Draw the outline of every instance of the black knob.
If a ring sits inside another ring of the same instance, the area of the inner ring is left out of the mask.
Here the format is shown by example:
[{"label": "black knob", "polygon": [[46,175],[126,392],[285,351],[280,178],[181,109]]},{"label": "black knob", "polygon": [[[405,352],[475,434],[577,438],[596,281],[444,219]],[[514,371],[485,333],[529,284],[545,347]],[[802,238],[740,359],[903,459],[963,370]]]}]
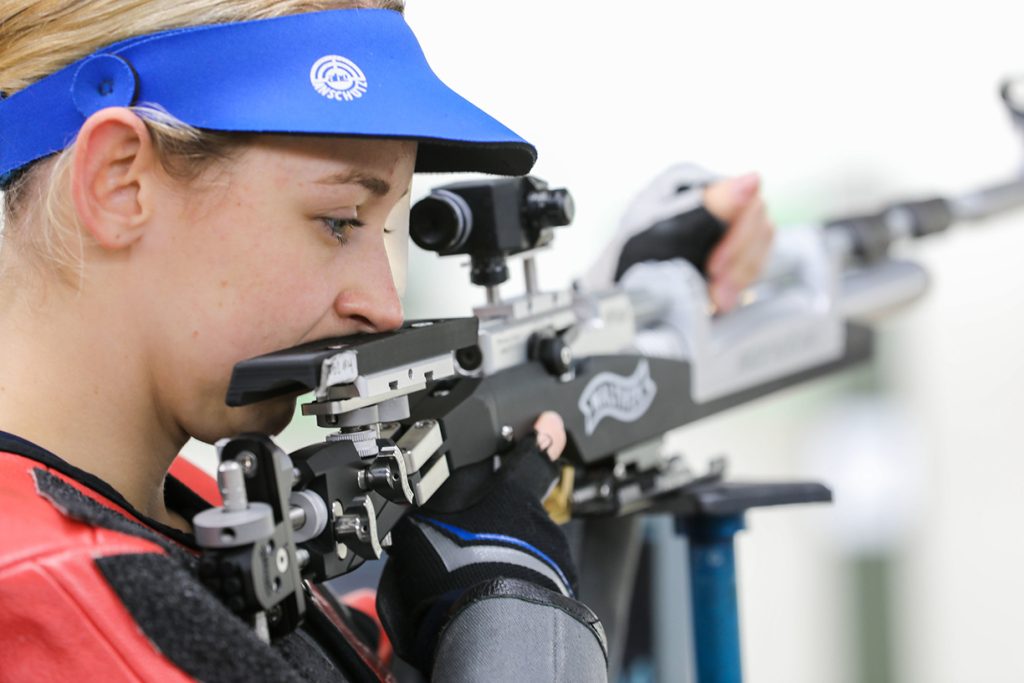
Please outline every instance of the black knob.
[{"label": "black knob", "polygon": [[463,369],[470,372],[477,370],[482,365],[483,359],[483,355],[479,346],[475,345],[457,350],[455,356],[456,360]]},{"label": "black knob", "polygon": [[549,372],[555,375],[561,375],[569,371],[572,366],[573,356],[571,348],[559,337],[555,336],[541,339],[538,343],[537,350],[538,357]]},{"label": "black knob", "polygon": [[472,230],[472,213],[465,200],[459,195],[446,190],[435,190],[431,195],[416,203],[410,211],[410,236],[417,245],[426,250],[442,253],[458,250],[466,243]]},{"label": "black knob", "polygon": [[527,195],[525,211],[528,221],[539,229],[550,227],[564,226],[570,224],[574,218],[575,208],[574,202],[570,193],[564,189],[548,190],[544,189],[531,192]]},{"label": "black knob", "polygon": [[471,281],[475,284],[481,286],[498,286],[509,279],[509,271],[504,258],[499,256],[485,256],[481,257],[473,256],[471,260]]}]

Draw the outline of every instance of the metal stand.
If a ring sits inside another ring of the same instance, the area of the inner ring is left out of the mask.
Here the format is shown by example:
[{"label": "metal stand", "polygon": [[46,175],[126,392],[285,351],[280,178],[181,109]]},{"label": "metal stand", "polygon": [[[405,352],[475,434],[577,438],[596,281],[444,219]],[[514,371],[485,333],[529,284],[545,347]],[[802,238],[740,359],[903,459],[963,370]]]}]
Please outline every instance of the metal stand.
[{"label": "metal stand", "polygon": [[742,679],[740,655],[739,622],[733,536],[745,527],[742,514],[720,517],[691,516],[677,518],[677,530],[686,535],[689,541],[690,593],[696,658],[697,679],[699,683],[740,683]]},{"label": "metal stand", "polygon": [[676,530],[687,537],[689,544],[690,584],[697,679],[698,683],[742,683],[742,677],[734,546],[734,536],[744,528],[744,514],[749,508],[803,503],[832,501],[831,491],[822,484],[809,482],[764,484],[711,481],[688,488],[671,504],[676,513]]}]

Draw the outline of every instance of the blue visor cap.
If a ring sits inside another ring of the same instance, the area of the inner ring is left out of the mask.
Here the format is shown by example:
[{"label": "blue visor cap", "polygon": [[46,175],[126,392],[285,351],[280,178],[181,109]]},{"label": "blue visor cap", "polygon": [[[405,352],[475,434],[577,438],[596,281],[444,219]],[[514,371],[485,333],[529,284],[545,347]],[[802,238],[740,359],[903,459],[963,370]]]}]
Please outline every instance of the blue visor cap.
[{"label": "blue visor cap", "polygon": [[536,148],[447,87],[431,70],[415,37],[400,13],[390,10],[348,9],[285,16],[280,18],[173,30],[131,39],[102,49],[0,102],[0,178],[70,145],[87,117],[105,107],[153,103],[195,128],[219,131],[402,138],[419,141],[417,172],[473,171],[506,175],[526,175],[536,161]]}]

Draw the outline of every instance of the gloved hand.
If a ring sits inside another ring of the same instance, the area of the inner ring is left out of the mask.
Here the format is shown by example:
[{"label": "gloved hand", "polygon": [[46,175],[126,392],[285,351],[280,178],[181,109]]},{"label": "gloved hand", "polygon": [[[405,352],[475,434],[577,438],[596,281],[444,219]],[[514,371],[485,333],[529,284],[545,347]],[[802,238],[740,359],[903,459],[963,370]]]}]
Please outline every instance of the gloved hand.
[{"label": "gloved hand", "polygon": [[760,177],[754,173],[743,175],[710,183],[704,190],[703,203],[707,212],[725,226],[725,232],[708,257],[705,269],[712,299],[720,311],[729,311],[737,305],[739,294],[756,280],[769,255],[774,236],[775,228],[767,214],[764,201],[760,194]]},{"label": "gloved hand", "polygon": [[524,580],[565,597],[575,596],[576,574],[564,534],[550,519],[539,502],[554,481],[557,472],[546,452],[553,439],[542,431],[539,446],[537,432],[521,440],[510,454],[504,457],[502,469],[493,474],[490,462],[482,463],[487,472],[459,471],[447,482],[424,507],[412,510],[391,530],[393,541],[378,592],[378,612],[398,655],[421,670],[429,672],[439,634],[462,596],[470,589],[500,578]]},{"label": "gloved hand", "polygon": [[589,289],[604,289],[619,279],[635,263],[683,258],[700,268],[707,277],[711,297],[719,311],[728,311],[737,305],[740,292],[755,280],[768,255],[775,229],[768,217],[760,193],[760,178],[752,173],[731,178],[720,178],[693,164],[683,163],[668,168],[651,181],[631,202],[624,215],[619,229],[599,259],[582,280]]}]

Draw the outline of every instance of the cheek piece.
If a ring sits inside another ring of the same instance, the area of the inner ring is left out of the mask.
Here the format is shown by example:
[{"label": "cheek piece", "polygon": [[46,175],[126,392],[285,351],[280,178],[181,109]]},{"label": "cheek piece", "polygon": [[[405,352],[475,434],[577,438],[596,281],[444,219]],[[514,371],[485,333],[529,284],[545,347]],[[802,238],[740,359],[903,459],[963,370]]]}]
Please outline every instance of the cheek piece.
[{"label": "cheek piece", "polygon": [[0,188],[27,165],[70,146],[87,117],[104,108],[150,104],[197,128],[215,131],[394,138],[419,141],[416,172],[446,172],[469,171],[509,175],[525,175],[536,161],[536,148],[446,86],[431,70],[415,37],[400,13],[389,10],[349,9],[310,13],[264,20],[172,30],[134,38],[108,46],[0,101]]}]

